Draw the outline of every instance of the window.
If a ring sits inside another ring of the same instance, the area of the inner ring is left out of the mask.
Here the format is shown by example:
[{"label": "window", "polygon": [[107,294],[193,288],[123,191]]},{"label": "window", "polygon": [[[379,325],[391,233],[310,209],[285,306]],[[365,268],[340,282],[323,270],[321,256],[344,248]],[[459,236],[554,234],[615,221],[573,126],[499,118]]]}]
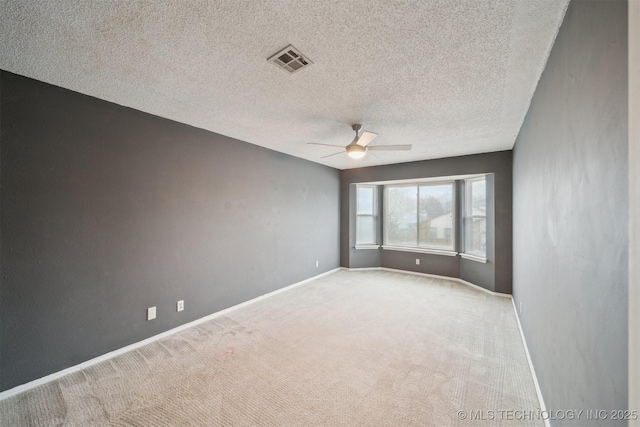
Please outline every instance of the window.
[{"label": "window", "polygon": [[454,182],[436,182],[432,183],[425,183],[390,185],[385,185],[384,245],[431,250],[454,251],[455,242],[455,223],[454,218],[455,204],[455,187]]},{"label": "window", "polygon": [[450,239],[452,236],[452,231],[451,227],[448,227],[444,229],[445,238],[448,239]]},{"label": "window", "polygon": [[464,209],[463,220],[464,234],[463,245],[465,254],[481,258],[486,259],[486,180],[484,176],[483,177],[468,179],[464,181]]},{"label": "window", "polygon": [[356,235],[356,246],[371,245],[377,245],[377,187],[370,185],[356,185],[357,197]]}]

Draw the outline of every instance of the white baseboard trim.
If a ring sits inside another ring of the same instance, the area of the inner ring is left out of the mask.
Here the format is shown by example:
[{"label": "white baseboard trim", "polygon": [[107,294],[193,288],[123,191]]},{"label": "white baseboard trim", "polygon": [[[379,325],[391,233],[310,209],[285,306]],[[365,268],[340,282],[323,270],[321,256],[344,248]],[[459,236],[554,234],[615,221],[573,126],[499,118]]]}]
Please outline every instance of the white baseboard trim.
[{"label": "white baseboard trim", "polygon": [[348,271],[379,271],[383,269],[380,267],[371,267],[357,268],[353,268],[341,267],[341,269]]},{"label": "white baseboard trim", "polygon": [[268,293],[230,307],[184,324],[159,334],[102,355],[76,365],[4,391],[0,393],[0,400],[6,399],[52,381],[56,380],[64,376],[87,368],[112,358],[136,349],[194,326],[233,311],[278,294],[341,270],[341,266],[328,271]]},{"label": "white baseboard trim", "polygon": [[[520,321],[515,303],[515,301],[512,297],[512,304],[523,344],[530,370],[534,383],[541,410],[543,414],[546,414],[546,408],[542,394],[529,351]],[[545,427],[550,427],[550,423],[548,417],[544,417]]]},{"label": "white baseboard trim", "polygon": [[351,268],[341,268],[351,271],[370,271],[374,270],[395,272],[426,277],[442,279],[447,280],[456,281],[460,283],[492,295],[511,299],[513,297],[509,294],[501,293],[492,291],[456,277],[444,276],[427,273],[418,272],[382,267]]}]

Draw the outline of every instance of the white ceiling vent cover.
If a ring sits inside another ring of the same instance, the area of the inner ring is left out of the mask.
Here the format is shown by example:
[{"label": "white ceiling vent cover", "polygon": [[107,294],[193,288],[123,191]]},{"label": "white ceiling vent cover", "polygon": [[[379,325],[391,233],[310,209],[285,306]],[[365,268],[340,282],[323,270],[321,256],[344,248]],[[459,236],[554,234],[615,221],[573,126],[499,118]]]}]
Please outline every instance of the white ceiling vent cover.
[{"label": "white ceiling vent cover", "polygon": [[300,70],[313,64],[313,62],[291,45],[289,45],[266,60],[270,62],[291,74],[292,74]]}]

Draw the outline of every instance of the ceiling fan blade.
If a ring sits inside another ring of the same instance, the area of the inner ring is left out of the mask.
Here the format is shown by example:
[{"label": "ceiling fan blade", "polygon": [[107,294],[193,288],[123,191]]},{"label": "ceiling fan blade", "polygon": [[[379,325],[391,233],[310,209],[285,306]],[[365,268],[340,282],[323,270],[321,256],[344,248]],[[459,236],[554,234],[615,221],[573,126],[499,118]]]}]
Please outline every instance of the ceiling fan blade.
[{"label": "ceiling fan blade", "polygon": [[327,146],[333,147],[344,148],[344,146],[334,145],[330,144],[318,143],[309,142],[306,144],[310,145],[314,145]]},{"label": "ceiling fan blade", "polygon": [[407,144],[405,145],[388,145],[374,146],[368,147],[369,152],[370,151],[407,151],[411,150],[412,146],[411,144]]},{"label": "ceiling fan blade", "polygon": [[360,136],[355,143],[360,146],[365,147],[378,136],[378,134],[371,132],[364,131]]},{"label": "ceiling fan blade", "polygon": [[333,156],[344,153],[344,151],[343,151],[336,153],[320,157],[321,158],[325,158]]}]

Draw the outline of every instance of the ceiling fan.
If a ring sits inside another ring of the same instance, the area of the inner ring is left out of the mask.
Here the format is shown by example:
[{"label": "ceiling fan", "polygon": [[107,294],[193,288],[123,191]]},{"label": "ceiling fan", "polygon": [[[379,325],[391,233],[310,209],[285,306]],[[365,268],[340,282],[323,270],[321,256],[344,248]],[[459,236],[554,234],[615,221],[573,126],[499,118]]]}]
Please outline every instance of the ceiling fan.
[{"label": "ceiling fan", "polygon": [[[316,145],[338,147],[345,149],[348,156],[355,159],[362,158],[369,151],[406,151],[411,150],[412,146],[411,144],[399,145],[393,145],[371,146],[368,145],[378,136],[376,133],[365,131],[360,134],[359,133],[362,128],[362,124],[354,124],[350,127],[356,132],[356,135],[352,142],[345,147],[337,145],[318,143],[307,143],[311,145]],[[321,157],[321,159],[344,153],[341,150],[340,152]]]}]

